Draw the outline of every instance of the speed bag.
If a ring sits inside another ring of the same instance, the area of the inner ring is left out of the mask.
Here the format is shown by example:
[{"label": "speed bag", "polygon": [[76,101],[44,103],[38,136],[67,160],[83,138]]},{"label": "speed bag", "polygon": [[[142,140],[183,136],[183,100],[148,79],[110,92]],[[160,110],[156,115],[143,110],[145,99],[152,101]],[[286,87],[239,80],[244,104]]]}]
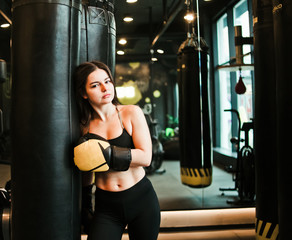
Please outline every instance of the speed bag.
[{"label": "speed bag", "polygon": [[114,76],[115,63],[116,39],[116,26],[113,12],[114,10],[114,6],[113,1],[89,1],[89,3],[82,5],[81,35],[80,54],[80,63],[96,60],[104,63],[108,66]]},{"label": "speed bag", "polygon": [[182,183],[191,187],[201,188],[209,186],[212,181],[212,162],[211,141],[209,113],[207,73],[207,51],[201,51],[201,75],[200,77],[199,60],[199,51],[194,47],[187,46],[181,49],[178,58],[178,73],[179,95],[179,128],[180,150],[180,161],[181,179]]}]

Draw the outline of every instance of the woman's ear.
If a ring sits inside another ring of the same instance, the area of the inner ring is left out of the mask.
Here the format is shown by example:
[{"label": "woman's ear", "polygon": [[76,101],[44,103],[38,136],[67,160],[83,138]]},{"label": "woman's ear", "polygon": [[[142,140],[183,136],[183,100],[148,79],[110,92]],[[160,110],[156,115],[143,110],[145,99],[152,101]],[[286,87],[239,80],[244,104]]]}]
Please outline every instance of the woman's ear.
[{"label": "woman's ear", "polygon": [[81,94],[84,99],[88,99],[87,93],[85,92],[84,92]]}]

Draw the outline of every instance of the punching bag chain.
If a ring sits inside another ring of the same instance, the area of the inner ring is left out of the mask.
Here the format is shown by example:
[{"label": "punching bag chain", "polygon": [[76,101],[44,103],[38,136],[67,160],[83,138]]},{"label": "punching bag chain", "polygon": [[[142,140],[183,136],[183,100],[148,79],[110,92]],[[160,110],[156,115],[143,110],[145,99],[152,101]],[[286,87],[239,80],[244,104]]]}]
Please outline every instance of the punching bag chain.
[{"label": "punching bag chain", "polygon": [[[85,10],[84,11],[84,18],[85,26],[85,30],[86,36],[85,34],[86,41],[85,39],[86,45],[86,61],[89,61],[88,50],[88,44],[89,46],[88,41],[88,22],[87,17],[88,5],[85,5],[83,6]],[[87,7],[87,11],[86,9]]]},{"label": "punching bag chain", "polygon": [[[199,8],[199,2],[200,1],[196,0],[196,4],[197,18],[197,35],[198,49],[199,67],[199,79],[200,93],[202,97],[202,72],[201,68],[202,64],[201,52],[202,51],[201,47],[200,32],[200,25]],[[202,160],[202,166],[204,162],[204,152],[203,145],[204,147],[203,139],[202,137],[201,141],[202,155],[201,162]],[[201,110],[200,114],[201,122],[203,122],[203,113]],[[201,109],[203,109],[202,104],[202,98],[200,98],[200,105]],[[203,128],[202,127],[202,132],[203,132]],[[204,134],[204,133],[201,134],[205,135]]]},{"label": "punching bag chain", "polygon": [[196,4],[197,16],[197,28],[198,44],[198,48],[199,52],[201,51],[200,38],[200,18],[199,14],[200,16],[199,11],[199,2],[200,1],[196,0]]}]

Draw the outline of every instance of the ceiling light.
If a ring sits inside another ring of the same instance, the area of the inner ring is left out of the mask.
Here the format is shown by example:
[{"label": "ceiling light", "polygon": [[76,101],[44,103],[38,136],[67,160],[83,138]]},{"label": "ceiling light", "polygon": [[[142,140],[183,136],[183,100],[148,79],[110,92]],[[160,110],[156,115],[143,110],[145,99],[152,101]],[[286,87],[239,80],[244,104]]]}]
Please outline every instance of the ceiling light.
[{"label": "ceiling light", "polygon": [[129,16],[131,15],[126,15],[123,19],[123,21],[128,22],[132,22],[133,21],[133,17]]},{"label": "ceiling light", "polygon": [[137,0],[126,0],[127,3],[133,3],[137,2]]},{"label": "ceiling light", "polygon": [[3,23],[5,24],[1,24],[0,27],[2,28],[6,28],[10,27],[10,24],[8,23]]},{"label": "ceiling light", "polygon": [[117,53],[119,55],[124,55],[126,53],[124,51],[120,50],[118,50]]},{"label": "ceiling light", "polygon": [[119,44],[124,45],[128,42],[127,41],[125,38],[122,38],[119,40]]},{"label": "ceiling light", "polygon": [[157,53],[162,54],[164,53],[164,50],[160,49],[157,49]]},{"label": "ceiling light", "polygon": [[152,57],[151,60],[153,62],[157,61],[159,60],[155,57]]},{"label": "ceiling light", "polygon": [[184,17],[185,20],[190,23],[191,22],[193,22],[195,17],[193,12],[189,12],[189,10]]}]

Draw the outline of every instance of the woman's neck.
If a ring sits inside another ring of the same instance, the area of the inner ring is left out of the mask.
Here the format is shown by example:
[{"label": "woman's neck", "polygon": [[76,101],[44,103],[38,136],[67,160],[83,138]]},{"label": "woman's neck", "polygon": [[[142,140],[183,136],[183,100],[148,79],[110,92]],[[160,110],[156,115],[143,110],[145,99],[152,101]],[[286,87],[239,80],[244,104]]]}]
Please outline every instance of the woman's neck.
[{"label": "woman's neck", "polygon": [[111,103],[112,104],[105,105],[101,108],[99,108],[95,109],[94,119],[95,118],[97,118],[101,120],[102,121],[108,121],[106,120],[111,119],[114,114],[116,114],[116,107],[115,105]]}]

